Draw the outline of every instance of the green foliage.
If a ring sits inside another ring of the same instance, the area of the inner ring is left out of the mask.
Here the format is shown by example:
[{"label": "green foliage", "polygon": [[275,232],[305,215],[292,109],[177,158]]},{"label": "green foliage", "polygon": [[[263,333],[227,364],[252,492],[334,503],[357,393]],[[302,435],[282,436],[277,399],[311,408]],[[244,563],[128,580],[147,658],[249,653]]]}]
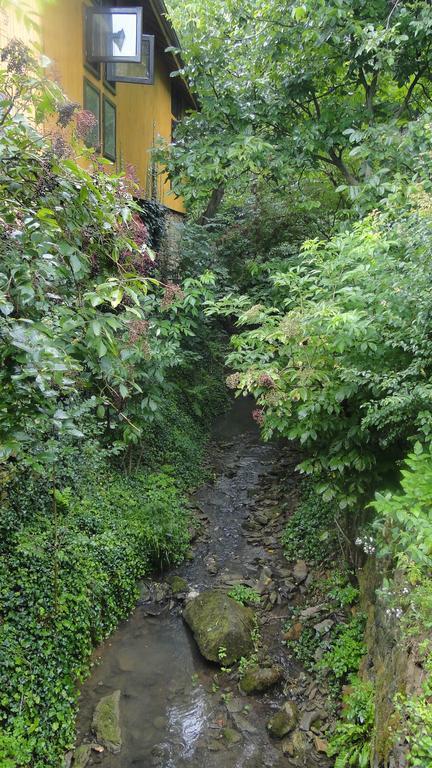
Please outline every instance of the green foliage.
[{"label": "green foliage", "polygon": [[234,350],[228,357],[228,364],[240,373],[238,391],[252,393],[262,411],[264,436],[280,435],[301,442],[308,454],[300,466],[303,472],[314,476],[325,501],[336,497],[340,507],[354,509],[368,497],[417,429],[428,433],[431,412],[428,376],[431,368],[432,352],[429,339],[429,298],[431,223],[430,195],[420,183],[407,189],[400,187],[381,208],[326,243],[314,241],[304,244],[301,262],[274,275],[273,279],[284,297],[271,306],[246,302],[238,311],[233,301],[231,311],[239,313],[238,325],[247,330],[233,337]]},{"label": "green foliage", "polygon": [[324,653],[317,665],[317,669],[326,671],[339,683],[347,678],[350,673],[357,672],[362,658],[366,652],[366,646],[364,640],[365,617],[360,614],[351,619],[348,624],[341,624],[336,628],[330,649]]},{"label": "green foliage", "polygon": [[326,502],[314,491],[313,487],[305,484],[299,504],[288,520],[282,535],[282,541],[285,555],[289,561],[302,558],[312,563],[319,563],[329,557],[334,550],[335,541],[334,524],[335,504],[330,502]]},{"label": "green foliage", "polygon": [[288,641],[287,645],[296,659],[301,662],[306,669],[311,672],[315,669],[315,656],[316,652],[320,646],[320,638],[317,632],[312,627],[304,627],[297,641]]},{"label": "green foliage", "polygon": [[375,715],[374,698],[374,689],[372,683],[362,680],[358,677],[353,677],[343,699],[343,710],[342,715],[329,742],[329,755],[336,758],[335,768],[346,768],[350,765],[354,768],[368,768],[372,757],[372,741]]},{"label": "green foliage", "polygon": [[[91,651],[131,612],[137,597],[136,582],[144,573],[182,560],[188,547],[189,516],[184,491],[202,478],[202,451],[211,421],[226,401],[222,375],[223,335],[203,314],[202,304],[213,295],[214,277],[209,273],[184,279],[182,287],[169,281],[163,286],[152,277],[156,267],[152,247],[162,235],[162,214],[157,204],[139,205],[134,199],[135,188],[128,178],[105,172],[104,161],[79,141],[80,113],[67,103],[57,86],[46,81],[42,71],[23,45],[15,42],[2,52],[0,79],[0,481],[0,763],[11,768],[59,768],[65,751],[73,746],[77,685],[88,671]],[[36,121],[57,109],[57,130],[45,139],[26,119],[26,108],[34,104]]]},{"label": "green foliage", "polygon": [[[283,184],[289,169],[295,168],[298,175],[319,169],[356,198],[363,185],[380,195],[392,179],[387,163],[374,163],[374,156],[361,150],[365,140],[378,131],[381,123],[390,124],[400,133],[411,113],[420,114],[430,98],[430,54],[431,20],[428,0],[422,0],[391,6],[384,0],[354,3],[349,0],[271,2],[267,0],[227,0],[222,4],[214,0],[189,0],[180,4],[171,2],[174,23],[181,35],[185,73],[199,98],[200,110],[190,112],[178,127],[168,155],[168,165],[175,191],[185,193],[190,205],[202,211],[211,192],[222,186],[237,189],[239,180],[245,177]],[[381,135],[375,141],[385,155],[386,142]]]},{"label": "green foliage", "polygon": [[329,595],[341,608],[349,607],[359,600],[359,589],[345,580],[344,575],[336,574],[336,577],[332,580],[334,585],[329,591]]},{"label": "green foliage", "polygon": [[245,585],[237,584],[228,592],[228,596],[232,598],[238,602],[242,604],[254,604],[256,605],[260,603],[261,598],[258,592],[254,589]]},{"label": "green foliage", "polygon": [[[86,478],[86,492],[79,498],[66,489],[56,492],[56,507],[50,516],[34,519],[15,535],[15,545],[2,558],[0,577],[2,623],[0,630],[1,684],[0,712],[3,726],[8,728],[5,744],[18,740],[22,750],[31,752],[31,765],[40,768],[50,766],[57,768],[62,753],[73,744],[76,683],[86,673],[92,646],[102,641],[131,610],[137,597],[136,580],[153,567],[180,561],[188,548],[188,516],[183,498],[172,475],[160,472],[152,475],[137,474],[129,476],[116,472],[102,474],[98,472]],[[11,766],[28,765],[17,754]]]},{"label": "green foliage", "polygon": [[377,493],[374,501],[371,505],[378,515],[375,525],[376,530],[379,531],[379,552],[381,556],[390,555],[406,563],[406,558],[419,566],[430,568],[432,564],[432,522],[430,513],[432,502],[432,447],[428,446],[424,448],[420,443],[416,443],[414,451],[407,456],[404,467],[401,472],[401,490],[397,492]]}]

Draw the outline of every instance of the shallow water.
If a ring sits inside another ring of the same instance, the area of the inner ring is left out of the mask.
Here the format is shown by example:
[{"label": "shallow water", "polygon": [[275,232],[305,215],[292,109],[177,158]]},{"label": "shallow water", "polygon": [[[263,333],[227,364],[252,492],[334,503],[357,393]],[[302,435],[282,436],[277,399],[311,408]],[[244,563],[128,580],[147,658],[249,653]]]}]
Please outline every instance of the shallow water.
[{"label": "shallow water", "polygon": [[[100,763],[107,768],[148,768],[152,766],[164,768],[251,768],[286,765],[286,759],[270,742],[265,729],[266,713],[272,702],[269,695],[256,699],[239,699],[237,691],[231,691],[228,712],[223,699],[223,691],[215,684],[217,669],[202,658],[188,629],[183,622],[180,610],[166,610],[157,616],[149,616],[143,603],[99,651],[93,673],[82,689],[78,727],[79,741],[89,734],[93,711],[99,699],[117,689],[121,690],[121,718],[123,746],[118,755],[92,753],[91,765]],[[252,407],[250,400],[236,400],[213,434],[212,461],[215,471],[215,480],[199,489],[192,499],[210,520],[205,538],[196,545],[194,560],[175,570],[186,579],[191,588],[201,591],[204,587],[245,578],[260,556],[260,548],[248,546],[241,527],[252,503],[253,493],[259,488],[261,476],[271,473],[277,454],[276,446],[262,444],[250,414]],[[241,735],[240,742],[229,747],[219,738],[221,726],[234,726]],[[209,552],[217,558],[220,570],[216,577],[208,573],[204,560]],[[226,685],[221,674],[217,684]]]}]

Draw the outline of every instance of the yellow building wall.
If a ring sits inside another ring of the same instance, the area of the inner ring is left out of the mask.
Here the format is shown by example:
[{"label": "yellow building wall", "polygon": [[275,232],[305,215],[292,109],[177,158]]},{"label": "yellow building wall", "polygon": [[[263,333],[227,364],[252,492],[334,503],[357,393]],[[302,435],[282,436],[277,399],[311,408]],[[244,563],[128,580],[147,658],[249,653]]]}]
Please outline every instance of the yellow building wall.
[{"label": "yellow building wall", "polygon": [[[135,84],[117,83],[115,93],[104,83],[102,76],[99,81],[84,65],[83,42],[83,3],[78,0],[56,0],[44,6],[38,17],[39,0],[28,0],[27,5],[38,20],[39,33],[30,30],[13,14],[0,11],[0,41],[3,46],[10,37],[17,37],[27,42],[38,42],[43,52],[51,61],[50,74],[61,86],[69,99],[83,105],[84,77],[91,83],[116,106],[116,132],[117,168],[124,171],[129,164],[133,166],[144,196],[149,196],[151,167],[150,150],[160,136],[168,142],[171,137],[171,90],[169,74],[160,54],[155,53],[155,80],[152,86]],[[169,186],[162,174],[157,177],[157,200],[173,210],[184,213],[183,201],[170,193]]]}]

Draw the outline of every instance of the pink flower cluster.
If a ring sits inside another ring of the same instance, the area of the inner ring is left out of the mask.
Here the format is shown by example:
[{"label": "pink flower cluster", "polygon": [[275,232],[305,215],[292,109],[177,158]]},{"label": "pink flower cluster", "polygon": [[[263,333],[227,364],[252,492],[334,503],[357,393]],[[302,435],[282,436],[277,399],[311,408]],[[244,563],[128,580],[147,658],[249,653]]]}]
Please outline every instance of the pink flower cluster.
[{"label": "pink flower cluster", "polygon": [[275,383],[273,379],[270,375],[266,373],[261,373],[258,379],[259,386],[260,385],[269,389],[273,388],[275,387]]},{"label": "pink flower cluster", "polygon": [[87,138],[90,133],[97,125],[97,119],[95,115],[91,112],[87,110],[81,110],[76,113],[75,119],[76,125],[76,132],[78,137],[83,140]]},{"label": "pink flower cluster", "polygon": [[252,413],[252,417],[256,423],[261,427],[264,423],[264,410],[262,409],[254,409]]},{"label": "pink flower cluster", "polygon": [[170,307],[175,301],[181,301],[184,297],[184,293],[179,285],[170,282],[165,286],[164,293],[161,303],[161,308],[166,309]]}]

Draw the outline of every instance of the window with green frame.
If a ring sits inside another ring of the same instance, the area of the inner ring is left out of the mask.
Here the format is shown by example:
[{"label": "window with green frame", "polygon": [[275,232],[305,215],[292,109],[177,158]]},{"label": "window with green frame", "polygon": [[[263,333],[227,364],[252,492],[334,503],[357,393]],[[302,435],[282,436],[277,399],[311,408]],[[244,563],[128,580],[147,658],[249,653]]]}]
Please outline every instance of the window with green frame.
[{"label": "window with green frame", "polygon": [[83,98],[83,104],[84,110],[91,112],[95,116],[97,123],[87,136],[85,142],[88,147],[93,147],[98,150],[100,149],[100,129],[101,117],[100,112],[101,108],[100,103],[100,92],[95,86],[86,79],[84,79]]},{"label": "window with green frame", "polygon": [[116,107],[111,101],[104,96],[103,99],[103,156],[115,162],[116,158]]}]

